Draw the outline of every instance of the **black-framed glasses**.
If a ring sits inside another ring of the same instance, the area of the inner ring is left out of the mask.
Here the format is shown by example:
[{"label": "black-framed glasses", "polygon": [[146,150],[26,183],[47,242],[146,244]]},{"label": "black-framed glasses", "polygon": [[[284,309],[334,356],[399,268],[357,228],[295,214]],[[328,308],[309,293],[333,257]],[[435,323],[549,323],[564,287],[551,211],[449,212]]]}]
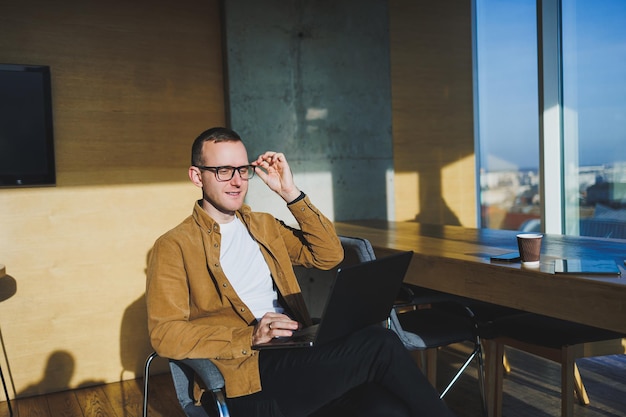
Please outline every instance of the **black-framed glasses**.
[{"label": "black-framed glasses", "polygon": [[234,176],[236,170],[238,172],[242,180],[248,180],[254,176],[255,170],[255,165],[245,165],[237,167],[227,166],[221,166],[215,167],[194,165],[197,169],[212,171],[215,175],[217,180],[221,182],[230,181]]}]

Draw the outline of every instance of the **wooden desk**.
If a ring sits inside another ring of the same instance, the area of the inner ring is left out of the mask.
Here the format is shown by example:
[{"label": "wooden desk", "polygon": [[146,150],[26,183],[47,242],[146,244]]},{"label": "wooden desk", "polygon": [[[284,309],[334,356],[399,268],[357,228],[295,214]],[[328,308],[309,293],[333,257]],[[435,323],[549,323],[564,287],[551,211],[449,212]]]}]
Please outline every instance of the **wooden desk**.
[{"label": "wooden desk", "polygon": [[[525,268],[518,264],[492,263],[489,259],[490,255],[517,250],[516,231],[465,228],[454,226],[435,226],[409,222],[360,221],[356,222],[340,222],[335,224],[337,232],[342,235],[361,237],[369,240],[379,254],[387,250],[411,250],[415,252],[406,278],[407,282],[424,287],[509,307],[626,333],[626,272],[622,261],[626,258],[626,241],[556,235],[545,235],[543,240],[540,269]],[[579,276],[554,274],[553,260],[557,258],[582,258],[615,259],[622,272],[622,277]]]}]

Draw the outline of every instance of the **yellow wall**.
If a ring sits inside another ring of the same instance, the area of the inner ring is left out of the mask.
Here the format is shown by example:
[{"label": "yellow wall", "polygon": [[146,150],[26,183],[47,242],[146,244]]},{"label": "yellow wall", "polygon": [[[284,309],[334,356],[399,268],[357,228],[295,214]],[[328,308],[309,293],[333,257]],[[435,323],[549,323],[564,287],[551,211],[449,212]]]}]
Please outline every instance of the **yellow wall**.
[{"label": "yellow wall", "polygon": [[471,2],[464,0],[421,1],[409,0],[391,0],[390,4],[390,27],[394,156],[396,220],[417,220],[424,223],[461,225],[471,227],[476,227],[476,203],[472,83]]},{"label": "yellow wall", "polygon": [[225,123],[219,12],[217,1],[190,0],[183,3],[164,0],[138,1],[111,0],[104,2],[29,0],[16,1],[0,0],[0,62],[49,65],[52,73],[53,104],[57,167],[57,186],[46,188],[0,189],[0,262],[6,265],[8,276],[0,280],[0,299],[8,298],[0,302],[0,328],[5,350],[1,364],[16,394],[25,395],[135,377],[149,351],[146,328],[144,295],[146,256],[156,237],[191,213],[193,200],[200,195],[186,177],[191,140],[204,128]]}]

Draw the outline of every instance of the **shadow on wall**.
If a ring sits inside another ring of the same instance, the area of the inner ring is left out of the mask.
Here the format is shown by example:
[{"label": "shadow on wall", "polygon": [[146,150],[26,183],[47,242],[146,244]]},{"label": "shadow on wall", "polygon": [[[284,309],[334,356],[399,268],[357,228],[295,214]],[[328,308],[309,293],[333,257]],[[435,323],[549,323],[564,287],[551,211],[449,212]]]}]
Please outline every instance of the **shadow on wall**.
[{"label": "shadow on wall", "polygon": [[[120,380],[129,379],[124,377],[125,372],[131,372],[134,378],[139,378],[143,377],[144,366],[147,358],[153,351],[149,338],[147,319],[147,307],[144,293],[139,297],[125,309],[122,319],[120,333],[120,357],[122,368]],[[168,371],[167,361],[162,361],[164,362],[152,367],[152,373],[159,373]],[[146,267],[143,272],[147,274],[147,264],[150,254],[151,248],[146,255]]]},{"label": "shadow on wall", "polygon": [[122,374],[120,379],[124,379],[124,372],[132,372],[136,378],[143,375],[143,368],[147,357],[153,350],[149,341],[147,323],[147,316],[145,294],[143,294],[126,308],[122,319],[120,335],[120,350],[122,370]]},{"label": "shadow on wall", "polygon": [[414,171],[418,173],[419,182],[417,191],[420,204],[419,211],[414,218],[414,221],[424,224],[432,224],[461,226],[462,224],[457,214],[450,207],[445,200],[443,191],[444,187],[442,175],[442,171],[446,165],[452,164],[462,159],[463,155],[454,155],[443,152],[439,149],[432,149],[429,154],[428,164],[417,164],[412,159],[404,162],[410,165],[404,166],[404,171]]},{"label": "shadow on wall", "polygon": [[421,223],[429,224],[433,224],[433,220],[435,219],[439,220],[435,224],[450,225],[461,226],[461,223],[459,219],[442,198],[440,203],[435,206],[438,207],[436,214],[431,213],[427,213],[421,212],[415,216],[414,221]]},{"label": "shadow on wall", "polygon": [[[47,393],[51,392],[51,388],[55,391],[61,391],[70,389],[70,382],[74,372],[75,362],[71,354],[65,351],[55,351],[49,357],[42,377],[39,381],[28,386],[18,393],[16,397],[23,397]],[[77,388],[87,387],[90,386],[104,384],[104,380],[85,380],[78,385]]]},{"label": "shadow on wall", "polygon": [[[133,377],[139,377],[143,375],[143,368],[146,358],[152,351],[148,337],[146,304],[144,293],[125,309],[122,321],[120,339],[120,346],[122,370],[122,374],[120,379],[124,379],[124,372],[129,371],[133,373]],[[4,348],[4,343],[0,329],[0,345],[6,360],[7,368],[4,376],[8,385],[12,387],[18,398],[48,393],[52,391],[58,391],[104,384],[105,380],[86,380],[75,386],[69,386],[74,373],[75,367],[75,359],[68,351],[59,350],[52,352],[48,358],[43,375],[39,381],[32,383],[18,392],[15,391],[10,360]],[[8,274],[0,278],[0,302],[7,300],[17,293],[17,280]]]},{"label": "shadow on wall", "polygon": [[[154,350],[150,344],[147,319],[147,307],[145,293],[139,297],[125,309],[121,323],[120,338],[120,357],[122,368],[120,380],[129,379],[124,377],[124,372],[129,372],[133,373],[136,383],[141,391],[143,388],[143,375],[145,363],[147,358]],[[150,375],[169,372],[169,362],[166,358],[161,358],[153,362],[151,366]],[[154,396],[150,401],[150,410],[156,414],[161,415],[167,415],[170,408]],[[147,279],[147,263],[151,252],[151,248],[146,255],[146,268],[144,271]],[[128,398],[123,395],[124,401]],[[126,386],[122,386],[123,391]]]}]

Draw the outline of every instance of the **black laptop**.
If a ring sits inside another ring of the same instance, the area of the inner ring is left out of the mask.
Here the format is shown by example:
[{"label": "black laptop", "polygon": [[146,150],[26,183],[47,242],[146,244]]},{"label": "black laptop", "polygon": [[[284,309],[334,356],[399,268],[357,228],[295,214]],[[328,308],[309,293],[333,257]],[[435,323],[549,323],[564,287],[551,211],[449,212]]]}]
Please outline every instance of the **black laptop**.
[{"label": "black laptop", "polygon": [[274,338],[269,342],[252,346],[256,349],[298,348],[310,347],[328,342],[347,335],[373,324],[380,324],[386,320],[396,299],[411,259],[413,252],[409,251],[338,269],[319,324],[294,332],[293,336]]}]

